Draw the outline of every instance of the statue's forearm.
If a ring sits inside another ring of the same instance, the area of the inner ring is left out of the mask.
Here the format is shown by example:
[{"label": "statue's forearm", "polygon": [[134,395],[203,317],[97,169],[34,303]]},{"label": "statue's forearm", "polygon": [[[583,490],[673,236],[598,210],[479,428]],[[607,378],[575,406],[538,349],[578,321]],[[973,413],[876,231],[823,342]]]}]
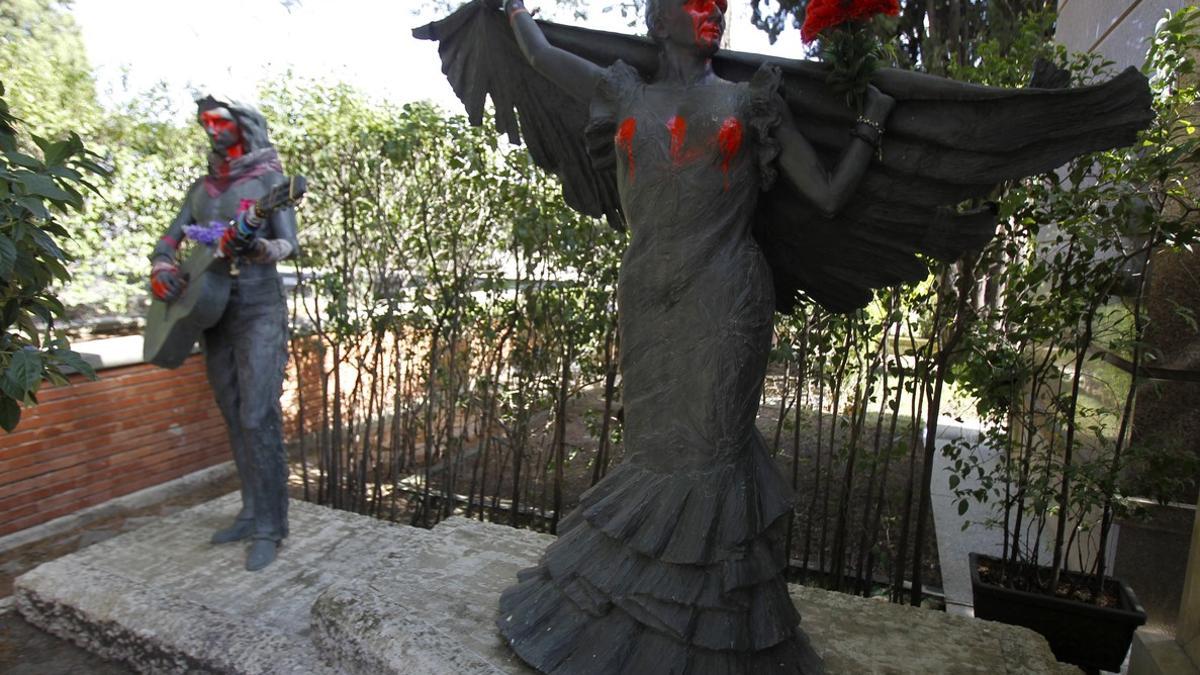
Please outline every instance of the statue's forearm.
[{"label": "statue's forearm", "polygon": [[174,262],[177,251],[184,237],[184,226],[190,224],[190,219],[189,199],[185,199],[183,206],[166,231],[155,245],[150,257],[153,262],[163,261]]},{"label": "statue's forearm", "polygon": [[796,128],[794,124],[786,124],[778,130],[777,136],[782,148],[780,164],[784,174],[826,217],[834,217],[841,211],[856,192],[868,169],[874,153],[881,143],[883,134],[883,120],[887,119],[895,100],[874,91],[870,96],[867,107],[851,134],[850,140],[832,172],[827,171],[809,142]]},{"label": "statue's forearm", "polygon": [[586,102],[590,99],[603,71],[592,62],[550,44],[540,27],[521,3],[517,2],[508,10],[511,24],[517,43],[526,59],[533,68],[573,97]]},{"label": "statue's forearm", "polygon": [[527,61],[536,68],[539,57],[552,48],[541,29],[524,6],[521,5],[508,10],[510,23],[513,30],[516,41]]}]

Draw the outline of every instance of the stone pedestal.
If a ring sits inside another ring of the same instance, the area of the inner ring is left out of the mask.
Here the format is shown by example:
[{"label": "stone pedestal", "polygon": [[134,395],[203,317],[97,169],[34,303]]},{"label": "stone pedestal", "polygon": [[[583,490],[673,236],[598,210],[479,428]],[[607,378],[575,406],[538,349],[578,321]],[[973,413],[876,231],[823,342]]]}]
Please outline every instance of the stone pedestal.
[{"label": "stone pedestal", "polygon": [[[37,568],[16,581],[16,603],[26,620],[101,655],[126,662],[141,672],[299,673],[524,674],[531,672],[510,654],[494,627],[496,600],[520,568],[532,565],[551,537],[455,517],[430,531],[395,525],[293,501],[290,537],[277,562],[259,574],[242,570],[243,545],[209,546],[208,535],[237,513],[237,498],[230,495]],[[831,673],[1077,673],[1055,662],[1043,638],[1025,629],[806,588],[792,587],[804,626]]]}]

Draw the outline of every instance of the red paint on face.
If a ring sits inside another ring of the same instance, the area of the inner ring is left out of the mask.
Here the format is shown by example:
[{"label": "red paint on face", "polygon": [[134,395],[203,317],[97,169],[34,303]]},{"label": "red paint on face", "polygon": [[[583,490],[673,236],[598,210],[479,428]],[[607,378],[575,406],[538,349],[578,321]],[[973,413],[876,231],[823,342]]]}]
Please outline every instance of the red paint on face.
[{"label": "red paint on face", "polygon": [[721,19],[727,9],[727,0],[687,0],[683,6],[684,11],[690,16],[693,24],[693,33],[696,45],[703,47],[719,44],[723,34]]},{"label": "red paint on face", "polygon": [[[227,132],[232,133],[238,141],[226,150],[226,158],[230,160],[239,158],[244,155],[245,150],[239,127],[236,122],[212,111],[207,111],[200,114],[200,122],[210,136],[215,138],[219,134]],[[227,173],[228,167],[222,167],[222,171]]]},{"label": "red paint on face", "polygon": [[687,121],[681,116],[676,115],[670,118],[667,123],[668,130],[670,134],[670,152],[673,162],[680,164],[685,161],[684,152],[684,146],[687,134]]},{"label": "red paint on face", "polygon": [[740,151],[744,138],[744,131],[742,123],[735,117],[729,117],[724,122],[718,134],[717,141],[718,148],[722,159],[721,166],[725,179],[725,190],[729,189],[728,175],[733,159]]},{"label": "red paint on face", "polygon": [[630,117],[623,121],[618,130],[615,140],[617,147],[623,151],[626,155],[627,161],[627,174],[629,182],[633,183],[635,171],[635,160],[633,146],[633,141],[636,134],[637,126],[637,122],[635,118]]}]

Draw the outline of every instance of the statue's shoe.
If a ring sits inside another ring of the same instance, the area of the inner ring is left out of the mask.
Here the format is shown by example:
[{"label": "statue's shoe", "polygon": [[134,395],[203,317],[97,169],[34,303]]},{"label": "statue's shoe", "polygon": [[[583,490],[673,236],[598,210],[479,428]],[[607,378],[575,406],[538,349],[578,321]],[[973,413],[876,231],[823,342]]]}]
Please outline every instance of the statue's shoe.
[{"label": "statue's shoe", "polygon": [[252,541],[247,557],[245,566],[248,571],[256,571],[262,569],[267,566],[275,560],[278,547],[278,543],[272,539],[255,537]]},{"label": "statue's shoe", "polygon": [[254,522],[250,519],[237,519],[234,524],[226,528],[216,531],[212,536],[210,542],[215,545],[244,540],[253,534]]}]

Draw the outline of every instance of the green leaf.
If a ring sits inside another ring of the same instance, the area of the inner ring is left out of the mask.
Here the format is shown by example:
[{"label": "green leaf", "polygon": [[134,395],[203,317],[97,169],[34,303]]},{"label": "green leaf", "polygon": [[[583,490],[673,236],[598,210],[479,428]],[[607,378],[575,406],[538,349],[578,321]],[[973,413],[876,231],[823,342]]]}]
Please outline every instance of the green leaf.
[{"label": "green leaf", "polygon": [[7,372],[0,374],[0,398],[7,397],[16,400],[23,400],[25,397],[25,392],[17,383],[14,379],[9,377]]},{"label": "green leaf", "polygon": [[969,508],[969,502],[965,500],[961,500],[958,505],[958,514],[960,517],[965,515]]},{"label": "green leaf", "polygon": [[0,234],[0,280],[7,280],[11,277],[16,260],[17,252],[15,245],[7,236]]},{"label": "green leaf", "polygon": [[27,168],[40,171],[45,169],[44,164],[39,160],[31,156],[14,151],[4,153],[11,163]]},{"label": "green leaf", "polygon": [[77,182],[83,179],[83,175],[71,168],[60,166],[54,166],[48,169],[49,174]]},{"label": "green leaf", "polygon": [[34,197],[20,197],[16,201],[34,216],[42,220],[50,220],[50,214],[41,199]]},{"label": "green leaf", "polygon": [[60,187],[50,178],[44,175],[33,174],[21,176],[18,180],[24,184],[29,193],[42,196],[57,202],[72,202],[71,195]]},{"label": "green leaf", "polygon": [[21,415],[21,409],[17,402],[6,395],[0,394],[0,428],[2,428],[7,432],[13,432],[19,423]]},{"label": "green leaf", "polygon": [[14,353],[6,373],[7,378],[24,393],[35,391],[42,380],[42,353],[32,349],[21,349]]},{"label": "green leaf", "polygon": [[31,237],[37,244],[41,248],[54,258],[58,260],[66,260],[66,255],[62,250],[45,231],[38,227],[34,227],[29,230]]},{"label": "green leaf", "polygon": [[98,379],[92,366],[83,359],[81,355],[74,351],[62,349],[57,349],[51,352],[52,357],[62,364],[69,367],[92,380]]}]

